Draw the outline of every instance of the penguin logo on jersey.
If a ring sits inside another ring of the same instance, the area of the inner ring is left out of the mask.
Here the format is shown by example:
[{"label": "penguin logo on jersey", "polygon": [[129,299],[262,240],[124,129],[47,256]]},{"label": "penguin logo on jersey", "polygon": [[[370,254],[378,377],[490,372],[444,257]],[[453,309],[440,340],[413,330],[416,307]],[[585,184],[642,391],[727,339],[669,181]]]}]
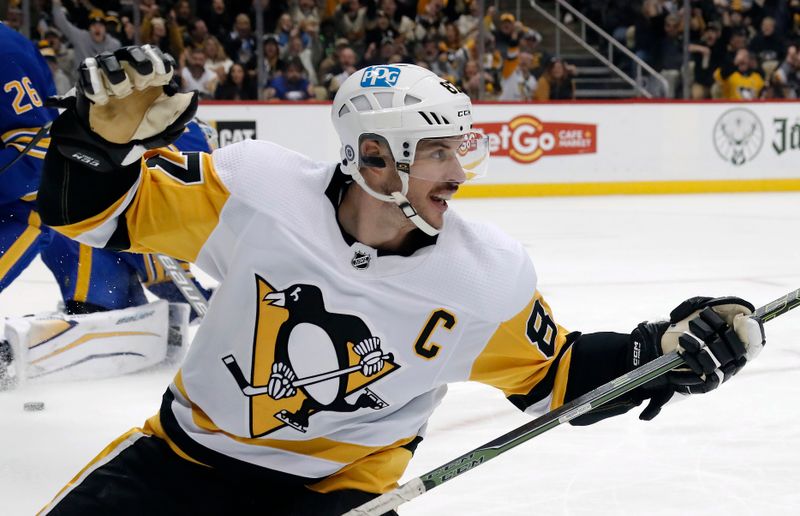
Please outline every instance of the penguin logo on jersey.
[{"label": "penguin logo on jersey", "polygon": [[352,412],[363,408],[377,410],[389,406],[367,386],[400,368],[392,354],[382,350],[381,342],[359,316],[330,312],[326,309],[322,292],[316,285],[294,284],[283,290],[276,289],[256,274],[258,300],[251,379],[247,379],[232,354],[221,359],[243,392],[250,399],[251,437],[259,437],[287,426],[305,434],[311,415],[321,411]]}]

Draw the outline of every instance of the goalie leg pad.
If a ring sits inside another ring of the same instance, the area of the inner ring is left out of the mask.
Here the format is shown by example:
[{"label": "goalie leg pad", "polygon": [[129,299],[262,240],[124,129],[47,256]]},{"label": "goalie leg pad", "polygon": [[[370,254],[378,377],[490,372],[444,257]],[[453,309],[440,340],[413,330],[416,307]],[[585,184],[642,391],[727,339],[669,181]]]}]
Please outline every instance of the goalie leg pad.
[{"label": "goalie leg pad", "polygon": [[5,332],[12,348],[19,352],[26,380],[46,379],[51,380],[84,380],[117,376],[145,369],[163,361],[167,353],[169,317],[168,302],[158,301],[150,304],[124,309],[80,315],[52,314],[7,319]]}]

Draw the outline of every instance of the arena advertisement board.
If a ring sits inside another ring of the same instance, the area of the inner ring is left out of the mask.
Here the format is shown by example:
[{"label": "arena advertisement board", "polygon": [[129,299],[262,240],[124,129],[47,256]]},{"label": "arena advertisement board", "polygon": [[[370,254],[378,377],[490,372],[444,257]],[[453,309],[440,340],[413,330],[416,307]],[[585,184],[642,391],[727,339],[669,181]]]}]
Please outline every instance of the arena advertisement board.
[{"label": "arena advertisement board", "polygon": [[[558,195],[800,190],[800,168],[794,164],[800,154],[800,102],[756,102],[746,103],[644,102],[580,103],[529,104],[482,103],[474,106],[475,129],[489,136],[492,155],[488,176],[461,189],[463,196]],[[319,160],[339,160],[339,143],[330,121],[329,104],[207,103],[200,106],[199,116],[231,130],[225,143],[243,138],[248,128],[253,130],[257,139],[269,140]],[[252,123],[245,127],[225,123]]]}]

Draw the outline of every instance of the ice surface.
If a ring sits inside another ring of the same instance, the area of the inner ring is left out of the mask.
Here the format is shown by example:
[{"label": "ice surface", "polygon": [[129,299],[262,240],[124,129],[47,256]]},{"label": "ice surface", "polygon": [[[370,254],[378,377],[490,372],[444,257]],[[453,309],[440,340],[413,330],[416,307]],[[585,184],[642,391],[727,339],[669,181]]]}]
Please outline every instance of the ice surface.
[{"label": "ice surface", "polygon": [[[796,334],[800,324],[800,309],[767,324],[768,345],[758,360],[718,391],[668,407],[654,422],[640,422],[633,413],[586,428],[559,427],[403,506],[402,515],[454,514],[507,515],[792,515],[800,513],[800,347]],[[679,302],[689,296],[737,294],[761,305],[800,286],[800,245],[796,236],[800,222],[800,193],[682,196],[460,200],[451,204],[465,216],[493,222],[525,243],[538,269],[541,289],[562,326],[579,331],[630,330],[641,320],[665,315]],[[104,381],[32,386],[0,395],[0,515],[32,515],[112,439],[154,414],[174,371],[166,368]],[[478,384],[454,385],[430,425],[404,480],[421,474],[529,420],[494,391]],[[14,315],[53,309],[59,294],[48,272],[38,261],[10,288],[0,295],[0,315]],[[44,412],[23,412],[25,401],[45,401]]]}]

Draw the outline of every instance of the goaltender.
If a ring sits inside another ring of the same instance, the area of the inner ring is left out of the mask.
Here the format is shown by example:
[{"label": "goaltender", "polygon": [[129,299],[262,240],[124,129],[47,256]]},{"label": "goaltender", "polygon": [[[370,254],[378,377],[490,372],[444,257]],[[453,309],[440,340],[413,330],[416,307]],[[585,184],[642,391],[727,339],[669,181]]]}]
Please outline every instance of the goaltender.
[{"label": "goaltender", "polygon": [[83,62],[74,96],[60,100],[66,110],[54,123],[39,198],[42,220],[63,234],[92,246],[146,253],[162,253],[194,263],[221,282],[184,363],[165,393],[159,413],[110,444],[62,490],[43,512],[51,514],[340,514],[396,486],[449,382],[473,380],[500,388],[516,407],[532,414],[546,412],[666,352],[680,350],[691,367],[668,374],[572,422],[582,425],[625,412],[649,399],[640,417],[651,420],[674,395],[709,391],[734,375],[764,347],[761,323],[748,317],[754,307],[742,299],[696,297],[683,302],[672,312],[670,321],[643,322],[631,333],[571,333],[555,323],[549,307],[538,291],[534,267],[522,246],[495,228],[461,219],[447,203],[463,182],[486,172],[488,139],[473,130],[470,98],[428,70],[409,65],[372,66],[352,74],[339,89],[330,114],[342,143],[339,162],[323,163],[265,141],[247,141],[207,153],[172,152],[162,148],[179,135],[196,110],[196,94],[178,93],[172,78],[174,62],[154,47],[127,47]]}]

